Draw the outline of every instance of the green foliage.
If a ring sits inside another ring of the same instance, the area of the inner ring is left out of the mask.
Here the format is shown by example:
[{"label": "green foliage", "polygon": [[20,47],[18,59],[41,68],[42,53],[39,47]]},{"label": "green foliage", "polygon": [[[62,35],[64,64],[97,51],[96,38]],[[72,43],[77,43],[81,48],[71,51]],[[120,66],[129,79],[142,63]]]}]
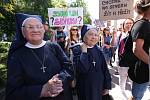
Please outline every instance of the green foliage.
[{"label": "green foliage", "polygon": [[5,0],[7,1],[3,0],[4,1],[0,3],[0,35],[1,37],[3,33],[6,33],[8,37],[8,41],[11,41],[11,38],[15,32],[15,28],[14,15],[14,9],[13,2],[14,4],[13,0]]},{"label": "green foliage", "polygon": [[9,41],[11,41],[16,29],[15,26],[16,26],[15,23],[15,13],[22,13],[33,14],[40,15],[44,18],[48,18],[48,13],[47,8],[50,7],[51,7],[51,0],[4,0],[0,1],[0,38],[4,32],[5,33],[6,33],[8,37]]},{"label": "green foliage", "polygon": [[71,7],[83,7],[83,23],[86,24],[91,24],[91,20],[89,12],[88,12],[86,3],[82,0],[76,0],[76,1],[71,3],[70,6]]},{"label": "green foliage", "polygon": [[86,14],[83,18],[84,24],[91,24],[92,22],[92,21],[89,14]]},{"label": "green foliage", "polygon": [[0,87],[3,87],[5,84],[7,75],[5,74],[7,73],[6,64],[8,55],[8,51],[11,43],[9,42],[0,42]]},{"label": "green foliage", "polygon": [[87,10],[87,6],[84,0],[77,0],[68,5],[65,1],[66,0],[0,0],[0,37],[1,37],[3,33],[6,33],[8,37],[8,41],[12,41],[12,38],[15,33],[16,28],[15,27],[15,13],[23,13],[32,14],[41,15],[44,19],[48,20],[48,12],[47,8],[57,7],[61,8],[68,7],[83,7],[84,11],[84,16],[83,20],[84,24],[90,24],[90,15]]},{"label": "green foliage", "polygon": [[21,13],[20,12],[24,13],[33,14],[40,15],[45,18],[46,16],[47,18],[47,12],[48,14],[47,8],[51,6],[51,3],[48,3],[52,1],[50,0],[17,0],[16,5],[15,3],[16,11],[17,12]]},{"label": "green foliage", "polygon": [[0,53],[4,53],[8,52],[9,48],[11,43],[9,42],[0,42]]},{"label": "green foliage", "polygon": [[53,6],[52,7],[56,8],[56,7],[60,8],[67,7],[67,2],[66,4],[65,0],[52,0],[52,4]]},{"label": "green foliage", "polygon": [[0,87],[3,87],[5,85],[6,81],[7,74],[5,73],[7,73],[6,66],[7,65],[1,64],[0,65]]}]

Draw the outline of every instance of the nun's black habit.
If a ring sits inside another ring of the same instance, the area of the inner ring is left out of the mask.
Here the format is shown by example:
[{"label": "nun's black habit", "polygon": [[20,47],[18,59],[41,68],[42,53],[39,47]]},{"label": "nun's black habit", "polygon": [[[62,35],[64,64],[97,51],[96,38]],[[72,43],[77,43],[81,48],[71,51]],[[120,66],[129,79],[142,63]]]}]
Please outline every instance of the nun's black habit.
[{"label": "nun's black habit", "polygon": [[[9,52],[8,63],[8,75],[6,90],[6,100],[72,100],[72,95],[70,89],[70,82],[72,79],[72,73],[70,60],[67,57],[59,45],[52,43],[48,43],[48,42],[43,46],[39,48],[35,49],[32,49],[25,46],[26,41],[22,38],[21,39],[22,35],[19,31],[16,35],[17,37],[15,42],[13,42],[11,48]],[[56,74],[58,74],[61,73],[60,77],[63,82],[63,92],[61,93],[56,97],[50,98],[52,97],[44,98],[40,98],[41,91],[44,84]],[[40,60],[42,61],[45,56],[44,66],[46,67],[44,73],[43,71],[41,63],[39,61]],[[25,14],[24,20],[27,16]],[[39,59],[39,60],[37,58],[35,55],[37,55]],[[22,21],[19,23],[22,23],[23,19]],[[17,20],[19,19],[18,17]]]},{"label": "nun's black habit", "polygon": [[81,53],[81,49],[80,46],[77,46],[73,48],[74,56],[74,65],[76,68],[77,83],[76,85],[78,97],[78,100],[102,100],[102,93],[104,89],[111,89],[111,77],[108,69],[107,66],[105,59],[102,52],[98,46],[96,45],[92,48],[88,48],[88,49],[87,53]]}]

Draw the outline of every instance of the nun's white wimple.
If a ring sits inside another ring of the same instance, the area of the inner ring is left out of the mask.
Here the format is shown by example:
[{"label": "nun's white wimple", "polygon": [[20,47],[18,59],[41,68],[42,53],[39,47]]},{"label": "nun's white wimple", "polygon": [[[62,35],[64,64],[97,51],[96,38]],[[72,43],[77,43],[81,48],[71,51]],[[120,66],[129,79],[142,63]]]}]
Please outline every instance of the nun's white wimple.
[{"label": "nun's white wimple", "polygon": [[37,20],[42,23],[42,20],[39,18],[31,17],[29,17],[25,19],[22,23],[22,24],[21,28],[23,37],[25,38],[25,33],[24,35],[23,27],[24,27],[26,22],[29,20],[33,19]]},{"label": "nun's white wimple", "polygon": [[28,20],[35,19],[40,21],[38,22],[42,22],[39,18],[32,17],[26,18],[22,23],[22,28]]}]

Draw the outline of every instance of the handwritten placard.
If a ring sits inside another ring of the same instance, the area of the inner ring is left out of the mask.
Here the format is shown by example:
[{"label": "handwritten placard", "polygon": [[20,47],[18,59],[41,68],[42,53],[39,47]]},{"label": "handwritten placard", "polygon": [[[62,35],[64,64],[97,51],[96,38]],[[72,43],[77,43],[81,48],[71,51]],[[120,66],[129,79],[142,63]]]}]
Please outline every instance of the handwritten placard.
[{"label": "handwritten placard", "polygon": [[62,26],[73,25],[80,26],[78,25],[83,25],[83,8],[76,7],[78,8],[48,8],[49,23],[50,26]]},{"label": "handwritten placard", "polygon": [[133,6],[134,0],[99,0],[99,19],[104,20],[113,20],[122,19],[129,18],[133,18],[134,14],[133,10]]},{"label": "handwritten placard", "polygon": [[106,21],[102,21],[98,19],[95,19],[93,23],[96,25],[94,26],[101,27],[105,27],[105,25]]}]

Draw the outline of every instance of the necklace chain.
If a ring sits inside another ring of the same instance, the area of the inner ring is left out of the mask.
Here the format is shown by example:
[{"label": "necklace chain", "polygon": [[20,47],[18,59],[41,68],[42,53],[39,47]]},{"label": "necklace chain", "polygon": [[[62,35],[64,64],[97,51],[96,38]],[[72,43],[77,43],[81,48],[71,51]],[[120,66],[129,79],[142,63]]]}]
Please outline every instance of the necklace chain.
[{"label": "necklace chain", "polygon": [[96,66],[96,62],[94,57],[92,53],[89,55],[91,55],[92,63],[95,68]]},{"label": "necklace chain", "polygon": [[44,66],[45,58],[45,49],[44,47],[43,54],[43,61],[40,60],[40,59],[35,52],[31,49],[30,49],[32,53],[40,64],[42,65],[41,70],[42,68],[43,72],[45,72],[45,68],[48,68]]}]

